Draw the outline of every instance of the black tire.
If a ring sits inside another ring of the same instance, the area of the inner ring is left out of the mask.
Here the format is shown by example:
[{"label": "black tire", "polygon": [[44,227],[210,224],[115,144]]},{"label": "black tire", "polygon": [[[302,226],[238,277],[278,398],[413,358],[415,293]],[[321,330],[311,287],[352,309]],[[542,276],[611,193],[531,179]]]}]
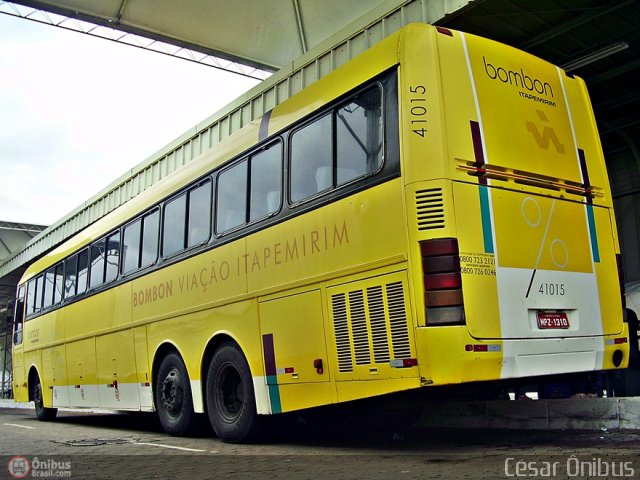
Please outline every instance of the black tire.
[{"label": "black tire", "polygon": [[155,396],[155,403],[161,425],[165,432],[173,436],[180,436],[190,433],[194,428],[196,416],[193,410],[193,401],[188,374],[183,362],[179,355],[175,353],[170,353],[163,358],[158,369],[154,388]]},{"label": "black tire", "polygon": [[210,422],[218,438],[228,443],[239,443],[254,438],[258,429],[258,416],[256,410],[255,397],[251,373],[247,362],[238,347],[232,343],[224,343],[215,353],[209,365],[206,380],[206,396],[207,410]]},{"label": "black tire", "polygon": [[57,408],[49,408],[44,406],[42,387],[40,380],[37,375],[34,384],[33,396],[36,416],[38,420],[43,421],[51,421],[55,419],[57,414]]}]

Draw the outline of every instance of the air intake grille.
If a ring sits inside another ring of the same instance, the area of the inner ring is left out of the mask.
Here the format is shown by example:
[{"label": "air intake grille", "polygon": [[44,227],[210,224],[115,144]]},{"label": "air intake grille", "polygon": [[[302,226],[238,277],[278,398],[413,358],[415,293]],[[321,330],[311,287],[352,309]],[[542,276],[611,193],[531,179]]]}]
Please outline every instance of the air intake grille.
[{"label": "air intake grille", "polygon": [[403,282],[399,281],[380,285],[375,285],[332,295],[331,300],[339,372],[353,372],[355,366],[379,364],[388,364],[391,359],[411,358],[411,346],[409,338]]},{"label": "air intake grille", "polygon": [[416,192],[416,204],[417,222],[418,230],[422,231],[427,230],[445,228],[444,201],[441,187],[430,189],[420,190]]},{"label": "air intake grille", "polygon": [[332,304],[333,316],[339,371],[352,371],[353,367],[351,353],[349,325],[345,298],[345,294],[337,294],[332,297]]}]

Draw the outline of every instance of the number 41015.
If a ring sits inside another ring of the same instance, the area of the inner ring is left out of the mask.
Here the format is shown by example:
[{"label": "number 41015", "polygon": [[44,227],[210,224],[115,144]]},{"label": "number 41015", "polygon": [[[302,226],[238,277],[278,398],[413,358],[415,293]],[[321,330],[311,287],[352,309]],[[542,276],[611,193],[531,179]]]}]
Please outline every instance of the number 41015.
[{"label": "number 41015", "polygon": [[415,85],[413,86],[409,86],[409,108],[411,128],[412,132],[421,137],[425,138],[427,133],[426,122],[427,124],[427,115],[428,111],[426,105],[426,87],[423,85]]}]

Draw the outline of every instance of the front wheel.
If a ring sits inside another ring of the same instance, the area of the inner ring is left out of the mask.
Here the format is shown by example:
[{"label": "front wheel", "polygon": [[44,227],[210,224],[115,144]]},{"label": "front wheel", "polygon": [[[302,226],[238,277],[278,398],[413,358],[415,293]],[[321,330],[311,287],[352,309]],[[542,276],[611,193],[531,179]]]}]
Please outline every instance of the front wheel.
[{"label": "front wheel", "polygon": [[206,380],[206,398],[208,415],[212,426],[218,437],[224,441],[232,443],[238,443],[249,439],[256,433],[258,420],[256,411],[255,398],[251,374],[247,361],[236,345],[232,343],[225,343],[215,353],[209,365]]},{"label": "front wheel", "polygon": [[155,386],[155,397],[156,407],[161,425],[168,434],[174,436],[179,436],[187,434],[193,429],[195,422],[195,416],[189,379],[185,365],[178,354],[170,353],[164,357],[157,371]]},{"label": "front wheel", "polygon": [[34,387],[33,396],[36,416],[38,420],[43,421],[49,421],[54,420],[57,414],[57,408],[49,408],[44,406],[42,387],[39,377],[36,377]]}]

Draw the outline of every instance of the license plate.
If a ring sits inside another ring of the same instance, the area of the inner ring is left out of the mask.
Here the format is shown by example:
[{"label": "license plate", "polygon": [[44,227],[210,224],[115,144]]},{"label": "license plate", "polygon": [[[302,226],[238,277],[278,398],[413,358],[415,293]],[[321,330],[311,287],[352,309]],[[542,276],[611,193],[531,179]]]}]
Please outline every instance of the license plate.
[{"label": "license plate", "polygon": [[568,329],[570,326],[570,324],[566,313],[562,312],[537,312],[537,321],[539,329]]}]

